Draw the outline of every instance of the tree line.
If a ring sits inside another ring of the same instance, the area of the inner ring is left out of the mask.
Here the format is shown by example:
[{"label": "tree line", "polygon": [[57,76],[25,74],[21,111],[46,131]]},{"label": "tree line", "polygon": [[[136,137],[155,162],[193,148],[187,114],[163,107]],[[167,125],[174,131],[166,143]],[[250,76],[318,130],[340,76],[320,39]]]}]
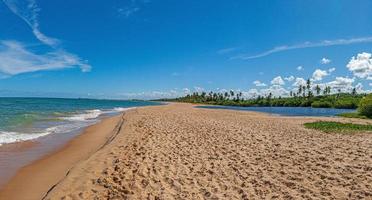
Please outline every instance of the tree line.
[{"label": "tree line", "polygon": [[159,99],[162,101],[169,101],[207,104],[237,106],[277,106],[300,107],[311,107],[334,108],[349,108],[353,109],[358,107],[360,100],[367,94],[358,94],[356,88],[353,88],[350,93],[342,92],[338,88],[335,93],[331,94],[334,90],[331,86],[327,86],[323,89],[318,85],[312,87],[311,79],[308,79],[305,85],[299,85],[296,91],[290,91],[289,97],[274,96],[272,93],[265,95],[258,95],[257,97],[248,99],[244,98],[242,92],[236,92],[232,90],[224,92],[216,92],[210,91],[209,93],[203,92],[195,92],[182,97],[171,99]]}]

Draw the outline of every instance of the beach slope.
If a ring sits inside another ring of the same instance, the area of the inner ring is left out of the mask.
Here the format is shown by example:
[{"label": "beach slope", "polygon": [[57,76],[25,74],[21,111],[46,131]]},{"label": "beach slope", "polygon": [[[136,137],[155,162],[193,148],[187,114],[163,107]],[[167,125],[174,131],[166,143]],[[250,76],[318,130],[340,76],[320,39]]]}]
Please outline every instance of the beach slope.
[{"label": "beach slope", "polygon": [[78,136],[70,141],[62,148],[20,169],[17,173],[5,186],[0,189],[0,199],[14,200],[26,200],[41,199],[48,194],[48,193],[59,181],[63,180],[74,167],[78,163],[88,158],[105,145],[114,135],[116,130],[119,129],[122,124],[122,115],[105,119],[101,122],[95,125],[93,125],[87,128]]}]

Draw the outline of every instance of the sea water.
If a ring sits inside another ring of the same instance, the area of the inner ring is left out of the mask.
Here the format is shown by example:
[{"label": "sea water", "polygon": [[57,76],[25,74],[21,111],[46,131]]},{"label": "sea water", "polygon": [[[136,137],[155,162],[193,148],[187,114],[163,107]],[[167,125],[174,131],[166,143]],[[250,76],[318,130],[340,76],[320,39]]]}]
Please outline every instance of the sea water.
[{"label": "sea water", "polygon": [[144,101],[101,100],[87,99],[71,99],[49,98],[0,98],[0,146],[6,144],[38,139],[49,135],[69,133],[98,122],[102,116],[113,115],[134,107],[153,105],[156,105],[160,103]]},{"label": "sea water", "polygon": [[211,105],[213,106],[206,105],[208,106],[196,106],[200,108],[215,109],[227,109],[234,110],[247,111],[262,112],[271,114],[275,115],[288,116],[307,116],[330,117],[334,117],[338,115],[339,114],[345,113],[356,112],[356,110],[354,109],[343,109],[327,108],[323,108],[301,107],[257,107],[253,106],[253,107],[231,106],[217,106]]}]

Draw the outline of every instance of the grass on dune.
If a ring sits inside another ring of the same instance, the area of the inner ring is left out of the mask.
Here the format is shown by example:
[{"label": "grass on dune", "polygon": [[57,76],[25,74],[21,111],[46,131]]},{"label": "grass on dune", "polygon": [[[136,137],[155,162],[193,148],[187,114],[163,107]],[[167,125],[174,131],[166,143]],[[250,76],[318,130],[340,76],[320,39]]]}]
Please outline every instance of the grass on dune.
[{"label": "grass on dune", "polygon": [[366,116],[360,114],[356,112],[351,112],[353,113],[343,113],[336,115],[338,116],[348,118],[353,118],[368,119],[372,119],[370,118],[369,118]]},{"label": "grass on dune", "polygon": [[306,123],[303,125],[307,128],[319,130],[328,133],[350,133],[359,132],[372,131],[372,125],[368,125],[356,124],[348,123],[332,122],[322,121],[318,121],[316,122]]}]

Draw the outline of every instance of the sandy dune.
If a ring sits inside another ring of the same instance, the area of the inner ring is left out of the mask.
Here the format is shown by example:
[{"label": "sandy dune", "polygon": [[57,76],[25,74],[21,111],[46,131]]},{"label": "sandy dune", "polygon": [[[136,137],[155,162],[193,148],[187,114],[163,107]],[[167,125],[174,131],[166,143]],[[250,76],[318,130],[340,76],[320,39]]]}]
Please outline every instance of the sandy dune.
[{"label": "sandy dune", "polygon": [[327,134],[303,128],[302,123],[313,119],[276,117],[248,112],[198,109],[186,104],[175,104],[161,107],[141,108],[129,112],[125,118],[124,127],[113,142],[86,161],[79,164],[49,195],[46,199],[199,199],[257,199],[270,198],[293,199],[313,199],[326,198],[349,199],[372,198],[372,134],[365,133],[351,135],[343,134]]}]

